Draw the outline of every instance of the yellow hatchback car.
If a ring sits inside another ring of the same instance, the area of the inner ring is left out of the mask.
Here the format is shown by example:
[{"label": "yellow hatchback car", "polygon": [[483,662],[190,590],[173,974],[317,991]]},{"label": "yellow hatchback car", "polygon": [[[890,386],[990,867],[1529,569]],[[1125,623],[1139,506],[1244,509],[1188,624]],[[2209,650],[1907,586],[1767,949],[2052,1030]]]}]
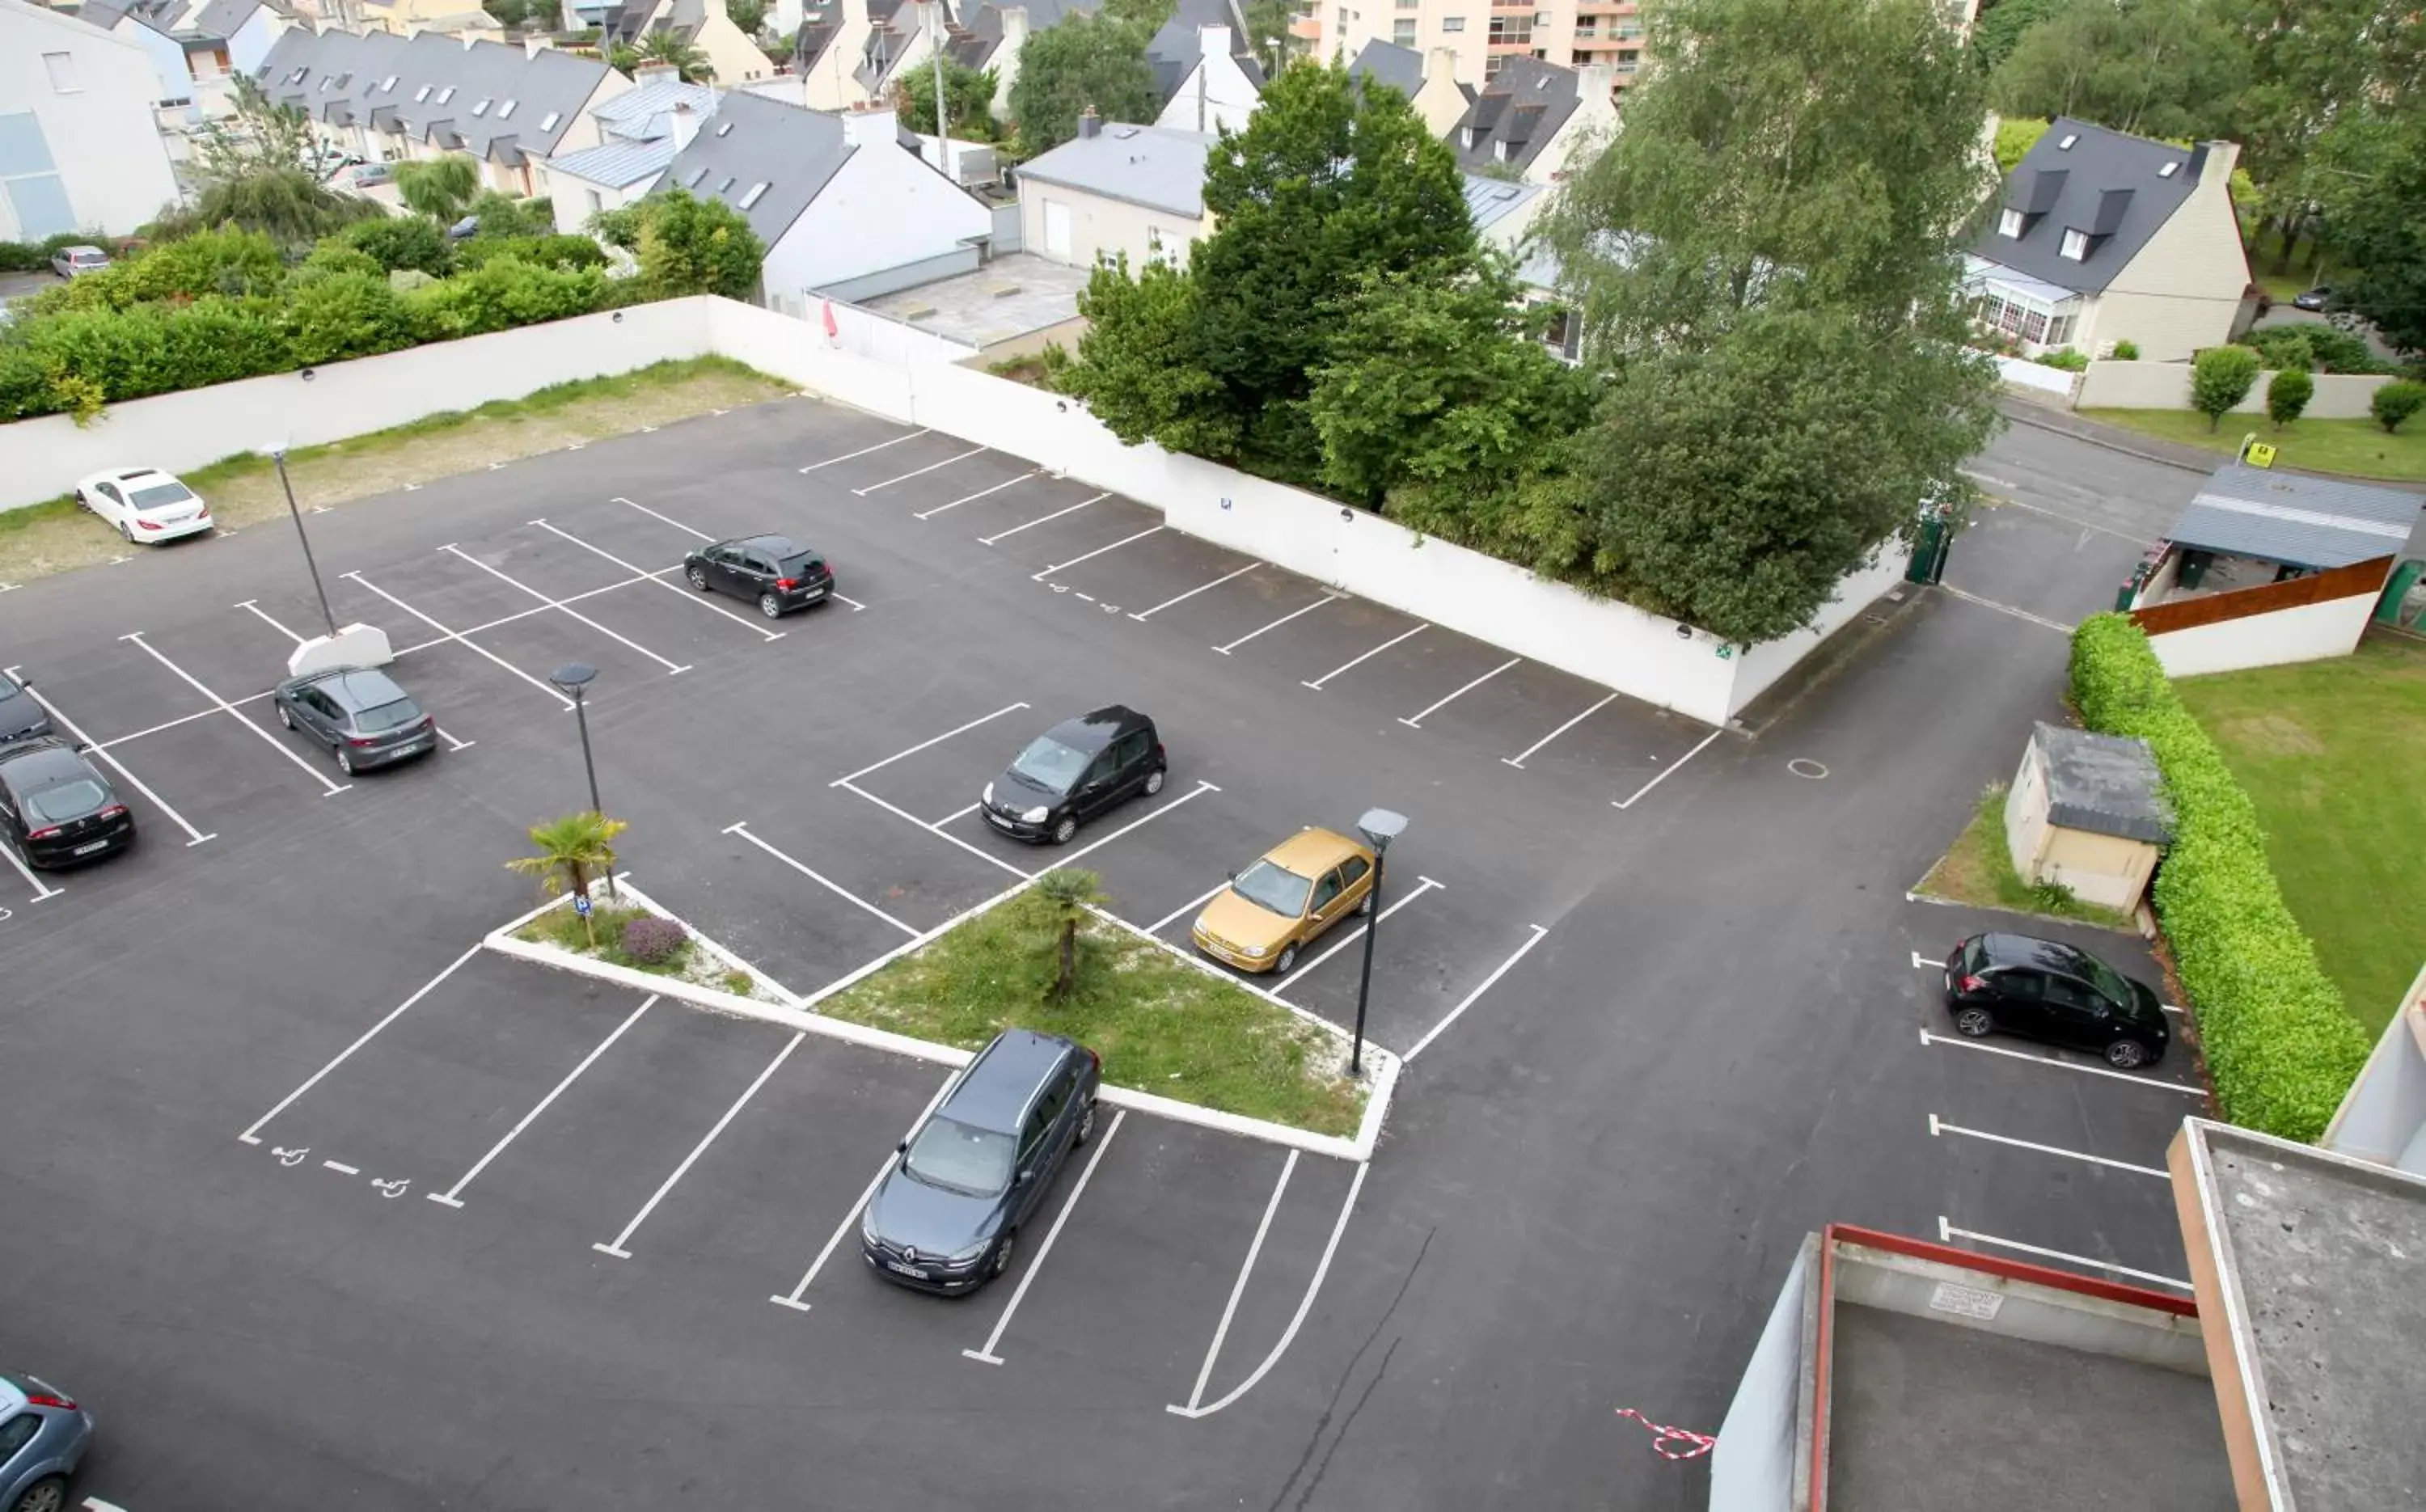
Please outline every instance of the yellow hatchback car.
[{"label": "yellow hatchback car", "polygon": [[1375,864],[1374,851],[1359,842],[1326,829],[1309,828],[1281,844],[1231,881],[1201,912],[1192,929],[1193,943],[1205,953],[1243,972],[1286,973],[1294,967],[1300,953],[1345,915],[1369,911]]}]

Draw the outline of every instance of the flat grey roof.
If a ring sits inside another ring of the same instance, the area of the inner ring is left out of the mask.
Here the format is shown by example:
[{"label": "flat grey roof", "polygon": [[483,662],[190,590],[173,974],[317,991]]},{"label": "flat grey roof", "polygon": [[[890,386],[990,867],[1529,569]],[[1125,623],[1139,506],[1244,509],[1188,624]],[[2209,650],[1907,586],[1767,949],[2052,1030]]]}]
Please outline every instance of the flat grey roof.
[{"label": "flat grey roof", "polygon": [[1067,266],[1032,254],[1017,253],[999,257],[976,270],[860,302],[866,307],[926,331],[981,349],[1076,317],[1078,295],[1087,287],[1091,270]]},{"label": "flat grey roof", "polygon": [[1206,156],[1217,138],[1210,135],[1171,128],[1104,122],[1097,136],[1075,137],[1021,167],[1020,179],[1064,186],[1191,217],[1202,217]]},{"label": "flat grey roof", "polygon": [[2211,1382],[2170,1368],[1935,1321],[1929,1317],[1839,1301],[1833,1311],[1827,1505],[1868,1512],[2026,1512],[2128,1505],[2138,1512],[2217,1512],[2234,1505],[2232,1484]]},{"label": "flat grey roof", "polygon": [[2191,1119],[2184,1130],[2214,1275],[2212,1289],[2195,1255],[2203,1322],[2228,1329],[2276,1507],[2305,1512],[2418,1506],[2426,1501],[2426,1432],[2420,1432],[2426,1362],[2426,1181],[2383,1166],[2203,1119]]},{"label": "flat grey roof", "polygon": [[2161,794],[2161,780],[2153,754],[2144,741],[2043,723],[2035,726],[2033,740],[2045,755],[2048,771],[2049,820],[2066,828],[2163,844],[2172,839],[2172,818]]},{"label": "flat grey roof", "polygon": [[2178,545],[2249,556],[2316,569],[2329,569],[2400,554],[2418,525],[2426,499],[2396,490],[2245,466],[2236,461],[2219,467],[2173,525],[2168,538]]}]

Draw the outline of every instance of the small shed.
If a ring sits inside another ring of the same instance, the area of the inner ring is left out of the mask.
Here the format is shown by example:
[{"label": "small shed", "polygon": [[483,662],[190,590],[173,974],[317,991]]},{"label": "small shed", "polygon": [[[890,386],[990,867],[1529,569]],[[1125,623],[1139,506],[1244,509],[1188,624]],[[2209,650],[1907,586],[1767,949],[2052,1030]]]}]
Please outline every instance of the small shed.
[{"label": "small shed", "polygon": [[2025,883],[2062,885],[2082,901],[2120,909],[2135,907],[2172,832],[2156,761],[2144,741],[2055,726],[2037,723],[2006,801],[2005,827],[2012,863]]}]

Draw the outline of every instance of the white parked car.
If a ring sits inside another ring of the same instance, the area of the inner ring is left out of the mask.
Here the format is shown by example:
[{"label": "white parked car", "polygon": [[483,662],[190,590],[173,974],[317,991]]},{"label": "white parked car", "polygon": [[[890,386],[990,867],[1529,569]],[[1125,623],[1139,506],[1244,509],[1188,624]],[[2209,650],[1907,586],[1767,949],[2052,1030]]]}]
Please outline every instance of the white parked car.
[{"label": "white parked car", "polygon": [[213,531],[214,525],[207,504],[174,476],[154,469],[135,468],[100,473],[79,482],[73,494],[78,505],[116,526],[122,538],[131,543],[157,544],[170,539]]},{"label": "white parked car", "polygon": [[111,265],[111,260],[102,249],[89,245],[79,245],[62,249],[53,254],[51,264],[54,271],[59,278],[72,280],[86,274],[99,271]]}]

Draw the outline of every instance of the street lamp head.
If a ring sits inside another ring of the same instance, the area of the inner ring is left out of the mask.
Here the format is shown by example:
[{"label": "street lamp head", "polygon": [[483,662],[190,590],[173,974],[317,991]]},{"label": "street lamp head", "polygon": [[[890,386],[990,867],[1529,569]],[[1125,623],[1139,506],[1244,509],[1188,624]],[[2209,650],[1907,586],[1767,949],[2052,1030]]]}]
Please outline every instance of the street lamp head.
[{"label": "street lamp head", "polygon": [[1357,822],[1357,828],[1378,854],[1385,852],[1390,843],[1403,833],[1409,822],[1406,816],[1385,809],[1376,808],[1367,811]]},{"label": "street lamp head", "polygon": [[265,454],[276,461],[283,462],[287,450],[286,442],[282,442],[267,443],[263,449]]},{"label": "street lamp head", "polygon": [[566,692],[576,693],[593,682],[598,674],[594,668],[577,662],[565,665],[550,674],[550,682]]}]

